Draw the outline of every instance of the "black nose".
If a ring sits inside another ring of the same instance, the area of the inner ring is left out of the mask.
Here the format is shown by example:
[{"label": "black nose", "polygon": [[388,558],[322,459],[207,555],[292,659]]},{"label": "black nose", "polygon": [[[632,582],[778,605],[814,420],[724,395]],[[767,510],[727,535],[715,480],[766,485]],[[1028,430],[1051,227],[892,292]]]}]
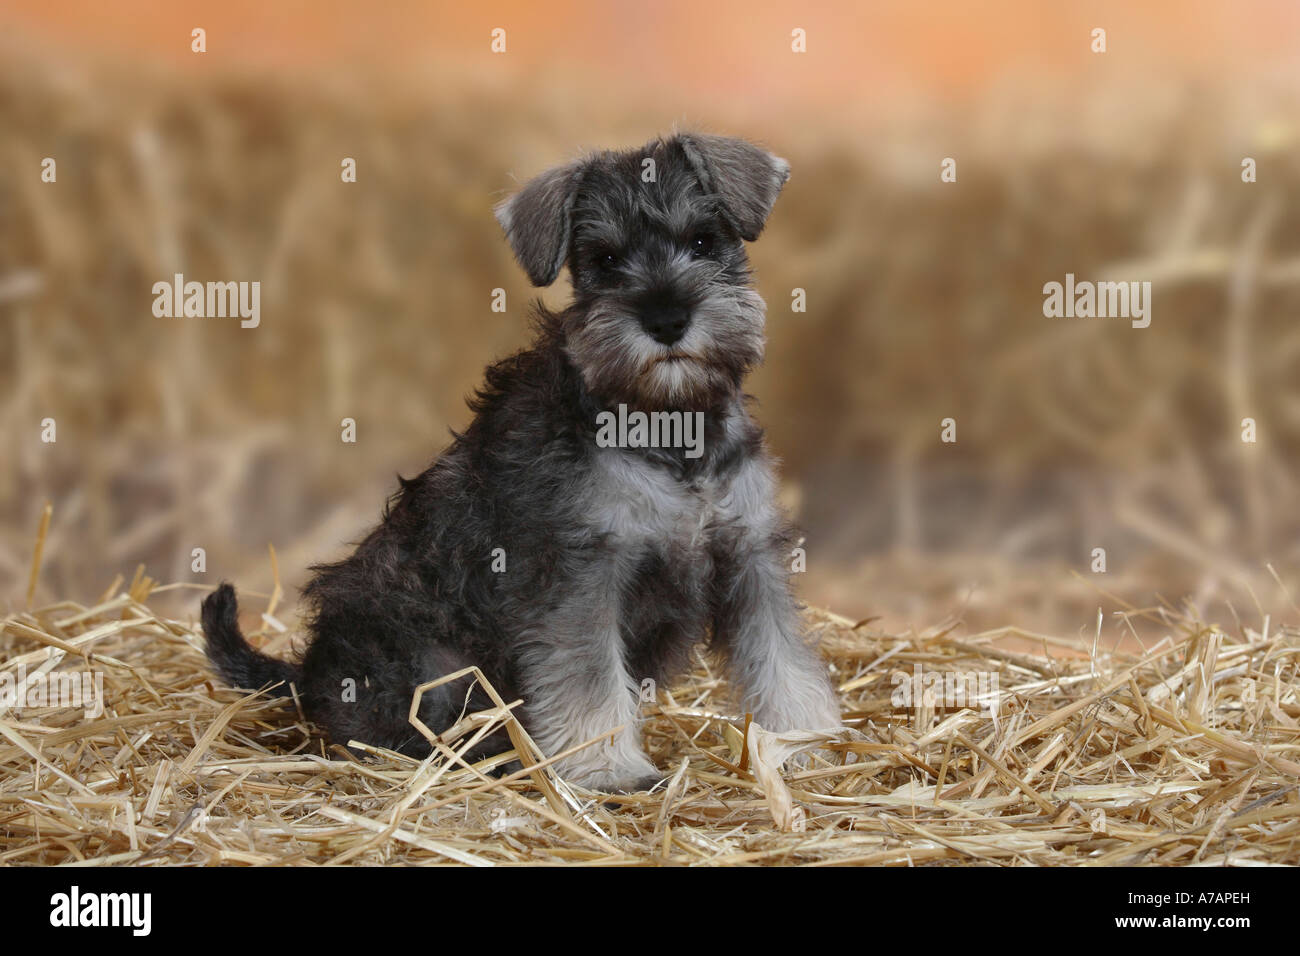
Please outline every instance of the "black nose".
[{"label": "black nose", "polygon": [[690,322],[690,310],[683,306],[672,305],[647,308],[641,312],[641,323],[646,332],[656,341],[664,345],[672,345],[683,337]]}]

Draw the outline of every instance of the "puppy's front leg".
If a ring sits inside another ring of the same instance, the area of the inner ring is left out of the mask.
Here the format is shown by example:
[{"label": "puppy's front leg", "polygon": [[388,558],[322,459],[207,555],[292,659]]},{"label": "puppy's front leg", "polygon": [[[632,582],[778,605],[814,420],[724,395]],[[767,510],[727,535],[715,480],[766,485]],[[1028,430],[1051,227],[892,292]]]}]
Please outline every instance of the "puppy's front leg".
[{"label": "puppy's front leg", "polygon": [[773,503],[775,481],[767,462],[758,458],[746,466],[736,480],[724,508],[728,526],[719,536],[715,553],[714,645],[724,653],[731,679],[743,689],[742,705],[764,729],[778,731],[797,729],[816,730],[841,727],[840,708],[823,659],[804,641],[796,603],[790,590],[786,541],[781,515]]},{"label": "puppy's front leg", "polygon": [[722,589],[715,624],[715,643],[724,653],[732,680],[743,689],[742,706],[764,730],[820,730],[842,726],[839,707],[823,659],[804,641],[781,557],[771,547],[760,547],[742,555]]},{"label": "puppy's front leg", "polygon": [[519,661],[531,733],[549,757],[626,724],[623,730],[556,763],[562,776],[589,788],[603,791],[646,789],[662,777],[641,747],[638,687],[624,664],[624,647],[619,628],[621,562],[612,557],[588,567],[569,591],[566,603],[548,614],[541,626],[524,636]]}]

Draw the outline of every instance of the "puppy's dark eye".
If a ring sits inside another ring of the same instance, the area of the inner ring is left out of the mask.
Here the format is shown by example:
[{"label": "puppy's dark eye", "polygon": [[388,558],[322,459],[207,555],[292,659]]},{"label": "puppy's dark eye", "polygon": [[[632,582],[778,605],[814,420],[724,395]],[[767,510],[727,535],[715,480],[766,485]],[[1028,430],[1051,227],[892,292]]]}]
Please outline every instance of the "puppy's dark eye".
[{"label": "puppy's dark eye", "polygon": [[688,247],[692,255],[697,258],[705,258],[709,257],[713,254],[715,246],[715,238],[711,233],[703,232],[695,235],[688,243]]},{"label": "puppy's dark eye", "polygon": [[617,254],[610,252],[597,255],[595,262],[597,267],[601,272],[610,273],[617,269],[621,261]]}]

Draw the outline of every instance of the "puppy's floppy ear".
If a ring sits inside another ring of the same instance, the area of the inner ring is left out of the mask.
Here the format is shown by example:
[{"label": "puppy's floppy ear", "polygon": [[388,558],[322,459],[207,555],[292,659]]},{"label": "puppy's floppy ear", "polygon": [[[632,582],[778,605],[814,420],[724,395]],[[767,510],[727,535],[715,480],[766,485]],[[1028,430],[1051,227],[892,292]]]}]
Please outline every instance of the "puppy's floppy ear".
[{"label": "puppy's floppy ear", "polygon": [[571,223],[571,210],[575,193],[585,162],[576,162],[548,170],[528,182],[522,190],[497,205],[494,212],[508,239],[519,262],[535,286],[548,286],[556,279],[567,258]]},{"label": "puppy's floppy ear", "polygon": [[785,160],[741,139],[698,134],[683,134],[678,137],[678,141],[706,192],[717,196],[721,201],[725,214],[742,238],[748,241],[757,239],[781,189],[789,177],[789,165]]}]

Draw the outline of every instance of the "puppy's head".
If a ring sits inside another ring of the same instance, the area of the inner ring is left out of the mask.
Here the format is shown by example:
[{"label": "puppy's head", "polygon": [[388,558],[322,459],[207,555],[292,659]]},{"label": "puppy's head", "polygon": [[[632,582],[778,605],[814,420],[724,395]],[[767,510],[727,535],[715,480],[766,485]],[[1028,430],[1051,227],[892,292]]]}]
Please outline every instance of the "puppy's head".
[{"label": "puppy's head", "polygon": [[521,265],[536,286],[550,285],[567,263],[573,283],[575,303],[564,315],[565,346],[590,391],[603,401],[645,408],[701,408],[737,388],[746,372],[762,358],[764,303],[751,286],[744,242],[756,240],[789,173],[787,162],[742,140],[686,133],[634,150],[600,153],[545,172],[497,207],[496,213]]}]

